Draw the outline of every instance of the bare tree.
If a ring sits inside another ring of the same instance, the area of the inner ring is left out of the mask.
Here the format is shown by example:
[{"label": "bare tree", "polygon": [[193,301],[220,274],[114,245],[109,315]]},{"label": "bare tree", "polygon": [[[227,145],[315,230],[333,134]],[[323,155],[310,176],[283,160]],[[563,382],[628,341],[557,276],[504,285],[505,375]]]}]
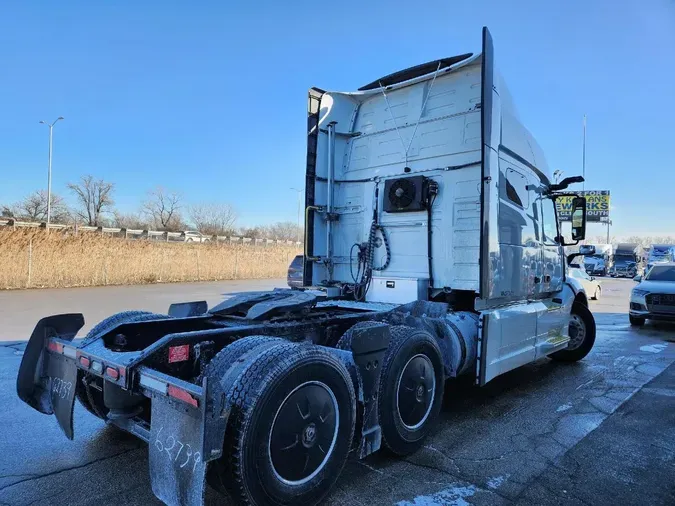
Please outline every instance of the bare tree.
[{"label": "bare tree", "polygon": [[237,217],[235,210],[228,204],[210,203],[212,204],[202,204],[189,207],[188,211],[190,219],[194,225],[202,234],[209,235],[231,235],[234,231],[234,227]]},{"label": "bare tree", "polygon": [[17,213],[15,205],[0,205],[0,216],[6,218],[12,218],[16,217]]},{"label": "bare tree", "polygon": [[114,202],[113,198],[114,184],[100,179],[96,179],[90,175],[82,176],[79,183],[69,183],[68,188],[75,194],[78,204],[75,213],[90,226],[101,226],[104,220],[105,214],[111,212]]},{"label": "bare tree", "polygon": [[[47,220],[48,197],[47,192],[43,190],[38,190],[28,195],[21,201],[14,205],[12,210],[15,215],[27,220],[35,222],[43,222]],[[51,211],[50,222],[65,224],[72,221],[71,212],[63,198],[56,194],[51,193]]]},{"label": "bare tree", "polygon": [[266,238],[266,228],[261,226],[256,226],[254,227],[243,227],[239,229],[238,233],[241,237],[245,237],[255,239]]},{"label": "bare tree", "polygon": [[150,228],[148,221],[141,216],[140,213],[123,213],[117,210],[113,211],[113,219],[112,221],[115,227],[139,230],[145,230]]},{"label": "bare tree", "polygon": [[273,224],[264,226],[246,227],[240,229],[238,233],[242,236],[257,239],[262,238],[284,240],[302,240],[304,236],[303,228],[292,222],[278,222]]},{"label": "bare tree", "polygon": [[181,204],[180,206],[181,197],[178,193],[166,191],[163,187],[159,186],[148,192],[148,198],[143,202],[142,211],[147,217],[153,221],[155,227],[159,228],[166,231],[176,231],[185,228],[180,214]]},{"label": "bare tree", "polygon": [[303,232],[302,228],[299,228],[295,222],[278,222],[267,227],[267,237],[272,239],[285,240],[302,240]]}]

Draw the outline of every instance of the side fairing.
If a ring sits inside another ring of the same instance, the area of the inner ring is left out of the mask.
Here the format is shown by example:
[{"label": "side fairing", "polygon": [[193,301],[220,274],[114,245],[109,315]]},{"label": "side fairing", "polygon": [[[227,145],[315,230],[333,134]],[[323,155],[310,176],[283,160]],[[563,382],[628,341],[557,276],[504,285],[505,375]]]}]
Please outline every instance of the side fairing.
[{"label": "side fairing", "polygon": [[481,105],[481,198],[480,202],[481,210],[480,263],[480,287],[479,296],[485,307],[490,307],[490,301],[495,295],[495,279],[497,279],[500,260],[498,233],[498,211],[499,195],[498,191],[499,177],[499,148],[501,136],[501,122],[500,115],[501,111],[500,98],[495,86],[494,49],[491,34],[485,26],[482,33]]}]

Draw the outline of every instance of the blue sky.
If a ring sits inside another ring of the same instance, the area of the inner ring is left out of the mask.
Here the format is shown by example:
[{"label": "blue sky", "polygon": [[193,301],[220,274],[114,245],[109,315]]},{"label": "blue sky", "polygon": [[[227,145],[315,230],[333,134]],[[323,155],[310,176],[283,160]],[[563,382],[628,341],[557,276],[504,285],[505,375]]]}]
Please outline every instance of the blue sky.
[{"label": "blue sky", "polygon": [[66,117],[54,129],[53,191],[67,196],[66,183],[87,172],[115,182],[118,208],[133,211],[148,189],[158,184],[183,193],[186,203],[224,201],[236,206],[242,226],[296,218],[297,196],[290,188],[304,185],[306,96],[309,86],[350,91],[383,75],[427,60],[480,49],[480,28],[486,24],[493,34],[498,62],[525,123],[542,145],[551,166],[571,175],[581,172],[582,115],[588,114],[586,189],[608,189],[612,191],[614,234],[675,234],[675,156],[675,0],[542,2],[538,1],[322,2],[208,2],[143,1],[97,2],[64,0],[60,2],[33,1],[5,3],[0,24],[0,204],[14,201],[32,190],[46,187],[47,129],[37,121]]}]

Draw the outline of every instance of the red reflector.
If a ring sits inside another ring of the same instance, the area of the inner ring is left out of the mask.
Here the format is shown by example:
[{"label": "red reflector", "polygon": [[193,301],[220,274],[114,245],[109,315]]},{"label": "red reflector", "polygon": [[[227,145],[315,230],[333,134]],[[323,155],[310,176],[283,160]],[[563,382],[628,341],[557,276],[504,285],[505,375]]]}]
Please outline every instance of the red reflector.
[{"label": "red reflector", "polygon": [[187,361],[189,359],[189,355],[190,345],[181,345],[179,346],[174,346],[169,348],[169,355],[168,359],[169,363],[179,362],[183,361]]},{"label": "red reflector", "polygon": [[198,407],[198,401],[188,392],[180,388],[170,385],[168,387],[168,395],[174,398],[178,399],[187,403],[195,407]]},{"label": "red reflector", "polygon": [[63,344],[53,341],[49,340],[47,346],[49,350],[58,353],[63,353]]},{"label": "red reflector", "polygon": [[107,367],[106,370],[106,375],[110,377],[111,379],[116,380],[119,378],[119,373],[117,369],[112,367]]},{"label": "red reflector", "polygon": [[79,360],[81,365],[85,368],[89,368],[91,361],[90,363],[90,359],[84,356],[80,356]]}]

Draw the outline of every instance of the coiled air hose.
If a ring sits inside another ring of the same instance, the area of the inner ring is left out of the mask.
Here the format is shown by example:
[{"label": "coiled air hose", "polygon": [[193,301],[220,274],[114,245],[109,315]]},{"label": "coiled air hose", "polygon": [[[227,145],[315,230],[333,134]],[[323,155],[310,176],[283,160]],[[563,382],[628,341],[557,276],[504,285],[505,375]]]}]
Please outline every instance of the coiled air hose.
[{"label": "coiled air hose", "polygon": [[[388,267],[391,261],[391,252],[387,237],[383,226],[374,219],[371,225],[367,243],[364,245],[354,244],[350,252],[350,268],[354,282],[354,296],[356,301],[363,301],[370,286],[373,271],[383,271]],[[378,232],[382,236],[382,241],[385,247],[385,260],[383,264],[379,266],[374,266],[374,258]],[[358,262],[358,267],[356,277],[353,273],[351,257],[355,247],[359,247]]]}]

